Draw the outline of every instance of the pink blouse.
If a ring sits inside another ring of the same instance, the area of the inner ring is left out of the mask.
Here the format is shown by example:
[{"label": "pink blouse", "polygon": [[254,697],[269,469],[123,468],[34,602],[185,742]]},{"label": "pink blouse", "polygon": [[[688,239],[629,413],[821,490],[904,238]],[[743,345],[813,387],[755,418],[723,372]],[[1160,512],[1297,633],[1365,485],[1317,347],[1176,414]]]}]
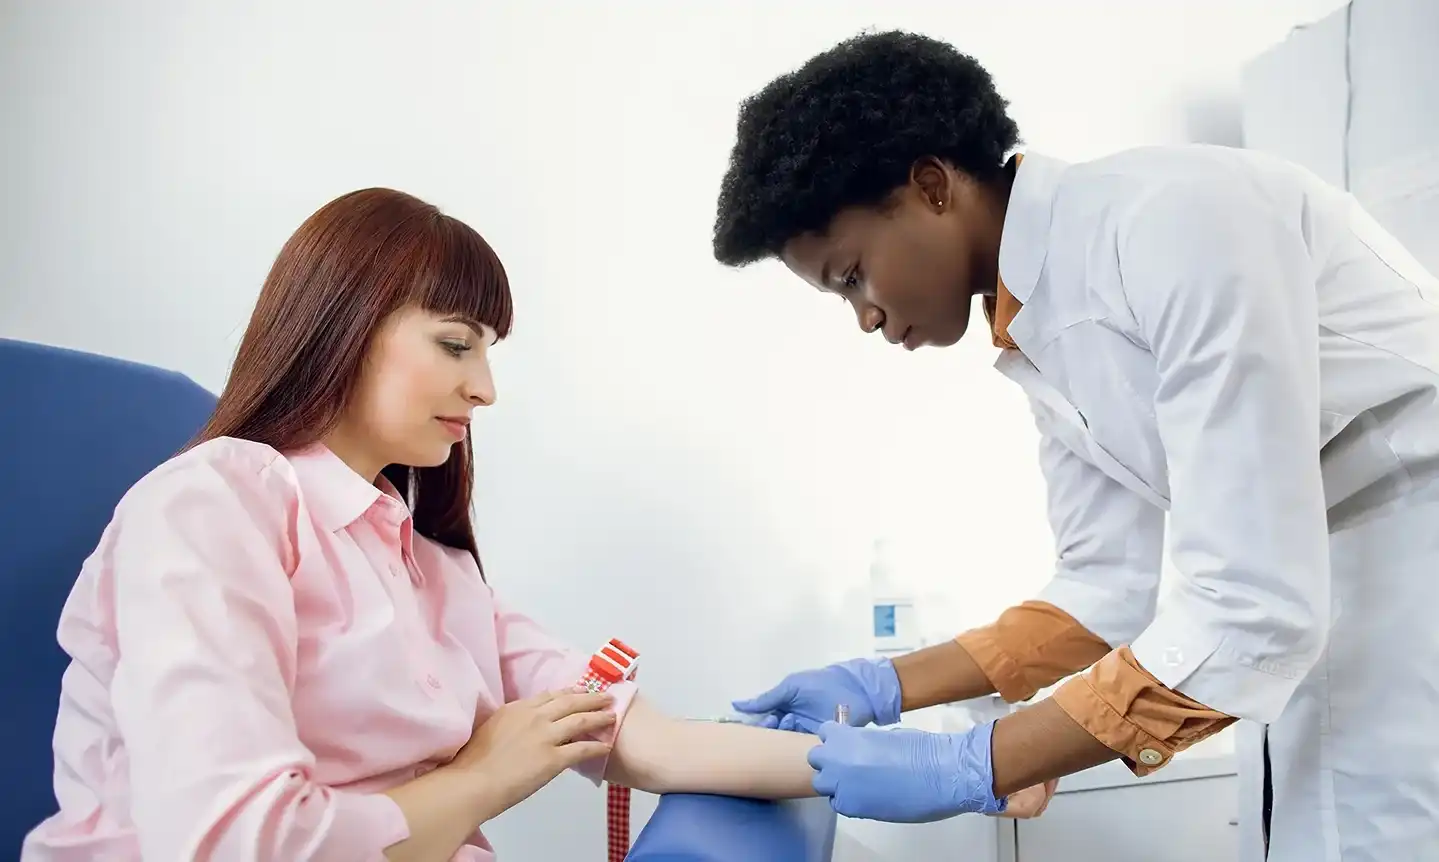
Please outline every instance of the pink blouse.
[{"label": "pink blouse", "polygon": [[[262,444],[221,438],[205,443],[159,467],[129,491],[79,577],[59,621],[59,643],[73,659],[65,675],[54,740],[59,811],[29,834],[21,854],[25,862],[61,860],[381,860],[385,848],[409,836],[404,816],[383,792],[443,763],[468,741],[473,727],[504,703],[575,683],[588,656],[566,649],[525,616],[506,609],[482,579],[471,556],[415,535],[407,508],[391,486],[373,486],[322,446],[285,456]],[[495,856],[478,830],[453,859],[479,862]],[[612,688],[622,718],[635,692],[629,683]],[[578,770],[598,784],[606,764],[592,761]]]}]

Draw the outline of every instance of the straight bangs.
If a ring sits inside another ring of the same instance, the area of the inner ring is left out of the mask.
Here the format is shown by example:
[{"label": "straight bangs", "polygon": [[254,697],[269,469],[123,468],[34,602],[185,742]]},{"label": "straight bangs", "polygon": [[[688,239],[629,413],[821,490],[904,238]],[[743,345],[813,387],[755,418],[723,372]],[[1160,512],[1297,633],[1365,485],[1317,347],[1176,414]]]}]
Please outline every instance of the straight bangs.
[{"label": "straight bangs", "polygon": [[414,284],[416,302],[427,311],[441,315],[462,317],[490,326],[501,340],[509,336],[513,321],[513,306],[509,281],[503,265],[489,244],[472,228],[455,218],[441,214],[435,237]]}]

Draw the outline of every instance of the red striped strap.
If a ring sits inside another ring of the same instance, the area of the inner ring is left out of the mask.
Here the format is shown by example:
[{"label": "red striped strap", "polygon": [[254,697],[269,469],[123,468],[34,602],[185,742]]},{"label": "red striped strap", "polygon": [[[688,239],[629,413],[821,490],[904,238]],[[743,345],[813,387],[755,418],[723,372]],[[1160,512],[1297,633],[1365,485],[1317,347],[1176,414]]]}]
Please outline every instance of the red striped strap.
[{"label": "red striped strap", "polygon": [[[636,672],[639,653],[617,639],[611,639],[590,658],[586,671],[577,684],[592,692],[600,692],[621,681],[634,678]],[[630,825],[631,789],[611,782],[606,787],[608,862],[624,862],[630,847]]]}]

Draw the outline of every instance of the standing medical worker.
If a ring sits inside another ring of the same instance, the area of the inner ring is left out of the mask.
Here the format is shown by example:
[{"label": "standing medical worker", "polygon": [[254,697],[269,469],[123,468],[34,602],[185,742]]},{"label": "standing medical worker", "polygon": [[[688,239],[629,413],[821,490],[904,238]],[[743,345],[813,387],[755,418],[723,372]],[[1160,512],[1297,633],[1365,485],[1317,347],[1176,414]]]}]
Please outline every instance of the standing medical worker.
[{"label": "standing medical worker", "polygon": [[[739,708],[788,727],[818,728],[816,787],[845,815],[903,822],[1002,808],[1005,794],[1120,757],[1139,775],[1163,768],[1177,753],[1239,720],[1244,858],[1299,862],[1439,860],[1439,439],[1439,285],[1350,197],[1291,165],[1256,153],[1204,146],[1141,148],[1080,165],[1015,150],[1018,132],[985,69],[943,42],[888,32],[845,41],[747,99],[718,203],[715,257],[733,267],[775,257],[816,290],[848,301],[862,329],[908,348],[952,345],[967,332],[973,297],[982,298],[1001,371],[1025,390],[1036,420],[1058,558],[1053,579],[1036,599],[1007,610],[993,624],[890,662],[866,658],[794,674]],[[894,723],[903,711],[997,692],[1013,703],[1086,668],[1042,702],[960,735],[820,725],[843,701],[854,725]],[[1157,601],[1167,512],[1179,586],[1161,608]],[[963,571],[978,582],[1005,573]]]}]

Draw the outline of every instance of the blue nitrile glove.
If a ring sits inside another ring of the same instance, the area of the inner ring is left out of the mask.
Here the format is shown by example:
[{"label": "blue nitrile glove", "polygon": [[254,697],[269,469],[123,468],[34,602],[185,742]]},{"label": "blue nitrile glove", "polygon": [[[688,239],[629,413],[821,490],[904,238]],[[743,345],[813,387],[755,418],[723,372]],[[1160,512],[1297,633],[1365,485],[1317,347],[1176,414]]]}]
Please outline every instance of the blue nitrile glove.
[{"label": "blue nitrile glove", "polygon": [[965,813],[997,814],[1005,809],[1006,800],[994,797],[991,752],[993,721],[963,733],[943,734],[907,729],[888,730],[847,727],[829,721],[817,730],[822,743],[810,750],[809,762],[817,771],[812,783],[817,793],[830,797],[833,809],[841,816],[890,822],[927,822]]},{"label": "blue nitrile glove", "polygon": [[761,716],[756,724],[764,727],[812,732],[822,723],[835,720],[837,705],[844,704],[849,709],[849,725],[863,726],[872,722],[883,725],[897,723],[902,709],[899,679],[889,659],[859,658],[840,663],[790,674],[775,687],[753,699],[736,701],[732,705],[738,712]]}]

